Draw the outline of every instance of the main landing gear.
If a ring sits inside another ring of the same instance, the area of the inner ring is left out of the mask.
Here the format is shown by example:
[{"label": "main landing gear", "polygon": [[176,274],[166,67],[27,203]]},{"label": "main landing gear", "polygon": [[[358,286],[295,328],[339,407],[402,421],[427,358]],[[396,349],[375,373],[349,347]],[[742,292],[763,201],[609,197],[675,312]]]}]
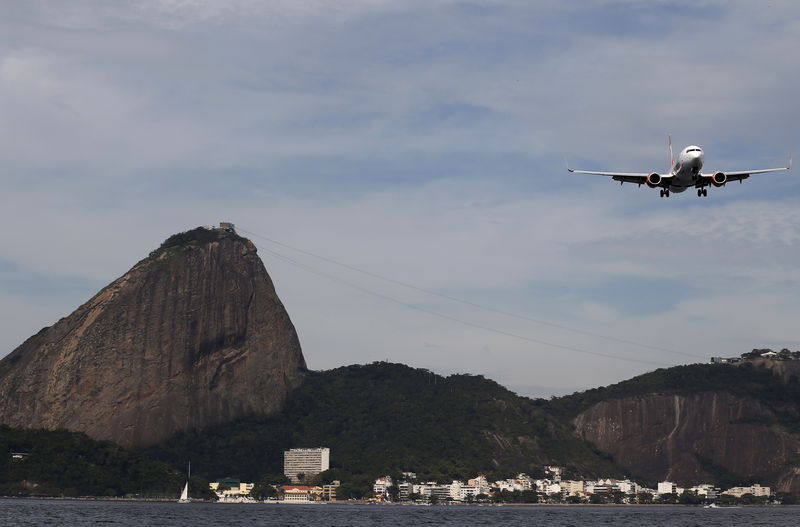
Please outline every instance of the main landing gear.
[{"label": "main landing gear", "polygon": [[671,192],[667,189],[661,189],[660,192],[660,197],[669,197],[670,193]]},{"label": "main landing gear", "polygon": [[697,191],[698,198],[699,197],[707,197],[707,188],[699,188]]}]

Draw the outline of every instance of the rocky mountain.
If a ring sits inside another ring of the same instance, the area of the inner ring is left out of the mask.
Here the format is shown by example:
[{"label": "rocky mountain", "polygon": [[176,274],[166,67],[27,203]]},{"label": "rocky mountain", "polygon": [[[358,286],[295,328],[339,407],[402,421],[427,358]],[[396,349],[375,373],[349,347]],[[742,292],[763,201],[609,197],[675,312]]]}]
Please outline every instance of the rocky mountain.
[{"label": "rocky mountain", "polygon": [[760,359],[737,364],[691,365],[656,371],[610,387],[572,395],[555,403],[563,407],[571,407],[570,415],[578,435],[591,442],[630,472],[651,481],[669,480],[686,485],[702,481],[713,481],[725,487],[752,480],[788,492],[800,494],[800,361],[776,361]]},{"label": "rocky mountain", "polygon": [[170,237],[160,247],[65,318],[28,339],[0,362],[0,423],[15,427],[65,429],[84,432],[94,439],[108,439],[124,446],[143,446],[163,441],[178,431],[224,423],[246,415],[266,415],[282,409],[287,393],[301,383],[306,369],[297,334],[252,243],[228,228],[200,228]]}]

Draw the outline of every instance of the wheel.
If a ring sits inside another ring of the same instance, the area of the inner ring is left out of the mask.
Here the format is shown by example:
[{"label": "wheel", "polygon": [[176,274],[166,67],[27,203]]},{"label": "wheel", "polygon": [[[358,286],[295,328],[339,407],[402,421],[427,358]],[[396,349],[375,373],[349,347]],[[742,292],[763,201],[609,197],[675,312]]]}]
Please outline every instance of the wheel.
[{"label": "wheel", "polygon": [[703,195],[703,189],[698,189],[697,191],[697,195],[698,197],[702,197]]},{"label": "wheel", "polygon": [[703,191],[703,196],[706,197],[707,197],[707,189],[704,188]]},{"label": "wheel", "polygon": [[667,189],[665,189],[665,196],[668,197],[670,196],[670,191]]}]

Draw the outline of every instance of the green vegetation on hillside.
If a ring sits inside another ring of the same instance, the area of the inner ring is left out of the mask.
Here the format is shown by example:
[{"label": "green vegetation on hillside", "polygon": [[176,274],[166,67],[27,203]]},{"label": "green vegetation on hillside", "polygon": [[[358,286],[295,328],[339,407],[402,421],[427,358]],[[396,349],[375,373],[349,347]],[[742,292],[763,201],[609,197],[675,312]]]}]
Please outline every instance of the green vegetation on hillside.
[{"label": "green vegetation on hillside", "polygon": [[[61,430],[51,431],[32,429],[12,429],[6,426],[0,426],[0,495],[11,496],[106,496],[177,497],[186,477],[164,463],[150,460],[139,454],[128,451],[109,441],[94,441],[84,434]],[[193,477],[191,485],[194,497],[209,496],[207,480]],[[21,459],[12,458],[12,453],[25,453]]]},{"label": "green vegetation on hillside", "polygon": [[322,477],[328,480],[339,479],[353,486],[349,495],[357,495],[367,489],[375,477],[407,470],[417,472],[421,478],[448,481],[453,478],[462,479],[485,473],[493,477],[506,477],[521,472],[536,473],[544,463],[563,465],[586,475],[620,475],[617,466],[593,450],[591,445],[574,437],[570,430],[549,415],[545,401],[534,401],[517,395],[481,376],[453,375],[445,378],[427,371],[398,364],[375,363],[308,373],[303,385],[291,394],[283,412],[270,418],[249,418],[222,426],[178,434],[165,443],[148,449],[148,455],[173,464],[190,455],[198,471],[210,479],[230,475],[249,481],[259,481],[264,474],[281,474],[285,448],[327,446],[331,448],[331,470]]},{"label": "green vegetation on hillside", "polygon": [[[193,460],[192,495],[209,495],[207,481],[230,475],[259,484],[262,491],[282,481],[283,451],[290,448],[324,446],[331,447],[331,469],[306,483],[342,481],[341,497],[360,497],[369,492],[373,478],[412,470],[423,480],[449,481],[486,474],[490,480],[501,479],[523,472],[537,476],[545,463],[565,466],[565,478],[626,475],[612,459],[576,436],[569,422],[580,412],[603,400],[654,394],[687,394],[717,390],[755,399],[770,408],[776,417],[765,424],[800,429],[797,403],[800,399],[800,384],[793,378],[786,384],[768,370],[752,365],[693,365],[657,370],[620,383],[549,401],[524,398],[481,376],[465,375],[440,376],[423,369],[381,362],[308,372],[303,384],[289,395],[284,411],[270,417],[250,417],[228,424],[180,433],[161,444],[133,454],[109,442],[93,441],[83,434],[0,428],[0,452],[25,452],[30,455],[18,460],[0,454],[0,495],[133,495],[174,497],[182,486],[186,460]],[[752,477],[735,474],[698,454],[698,463],[722,485],[747,484]]]},{"label": "green vegetation on hillside", "polygon": [[234,237],[244,241],[244,239],[234,233],[201,227],[172,235],[165,240],[161,245],[158,250],[164,250],[172,247],[183,246],[191,244],[200,245],[204,245],[216,241],[222,237]]}]

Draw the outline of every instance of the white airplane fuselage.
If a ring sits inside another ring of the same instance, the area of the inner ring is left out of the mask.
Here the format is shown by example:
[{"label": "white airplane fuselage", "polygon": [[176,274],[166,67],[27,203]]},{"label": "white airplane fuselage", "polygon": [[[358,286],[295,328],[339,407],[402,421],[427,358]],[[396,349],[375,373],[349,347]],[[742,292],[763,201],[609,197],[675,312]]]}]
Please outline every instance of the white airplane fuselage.
[{"label": "white airplane fuselage", "polygon": [[704,153],[700,147],[692,145],[683,149],[671,170],[673,177],[669,179],[669,190],[678,193],[683,192],[688,188],[694,188],[699,180],[704,161]]}]

